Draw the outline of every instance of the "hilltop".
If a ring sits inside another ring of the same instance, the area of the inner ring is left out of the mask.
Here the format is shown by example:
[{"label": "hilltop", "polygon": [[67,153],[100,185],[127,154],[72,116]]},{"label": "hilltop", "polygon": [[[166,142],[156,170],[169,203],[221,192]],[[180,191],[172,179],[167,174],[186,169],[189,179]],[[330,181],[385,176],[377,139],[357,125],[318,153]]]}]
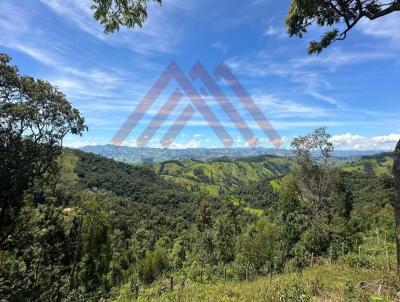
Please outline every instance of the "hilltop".
[{"label": "hilltop", "polygon": [[391,174],[393,165],[393,153],[389,152],[386,152],[378,154],[369,156],[362,156],[359,160],[353,161],[343,166],[343,170],[347,171],[356,172],[360,172],[369,175],[374,175],[379,176],[383,174]]},{"label": "hilltop", "polygon": [[[123,146],[116,147],[108,144],[108,145],[83,146],[81,150],[105,156],[120,161],[133,164],[148,163],[159,163],[172,160],[185,160],[190,159],[206,161],[223,157],[232,158],[230,159],[236,158],[254,156],[265,155],[286,156],[291,155],[291,151],[287,149],[279,149],[258,147],[256,148],[199,148],[177,149],[151,148],[142,148]],[[332,155],[336,157],[345,158],[351,158],[356,159],[366,155],[373,155],[382,152],[377,150],[368,150],[364,151],[360,150],[335,150]]]}]

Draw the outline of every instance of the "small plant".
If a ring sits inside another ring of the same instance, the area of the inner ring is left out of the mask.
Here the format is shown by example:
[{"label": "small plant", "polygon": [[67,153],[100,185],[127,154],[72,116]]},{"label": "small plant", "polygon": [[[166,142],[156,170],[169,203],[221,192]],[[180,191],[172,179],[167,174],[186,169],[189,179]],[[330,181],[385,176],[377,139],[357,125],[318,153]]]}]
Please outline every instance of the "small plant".
[{"label": "small plant", "polygon": [[377,301],[381,302],[385,302],[386,300],[385,298],[380,295],[376,294],[374,294],[369,297],[370,301],[372,301],[377,302]]},{"label": "small plant", "polygon": [[319,277],[313,278],[315,279],[310,280],[309,285],[311,292],[312,295],[315,296],[322,296],[324,291],[324,285]]},{"label": "small plant", "polygon": [[279,290],[278,295],[279,301],[286,302],[305,302],[312,301],[311,295],[310,291],[299,275],[295,275],[288,279]]},{"label": "small plant", "polygon": [[350,280],[346,280],[344,286],[344,293],[346,296],[350,296],[354,294],[354,289],[355,291],[354,285]]}]

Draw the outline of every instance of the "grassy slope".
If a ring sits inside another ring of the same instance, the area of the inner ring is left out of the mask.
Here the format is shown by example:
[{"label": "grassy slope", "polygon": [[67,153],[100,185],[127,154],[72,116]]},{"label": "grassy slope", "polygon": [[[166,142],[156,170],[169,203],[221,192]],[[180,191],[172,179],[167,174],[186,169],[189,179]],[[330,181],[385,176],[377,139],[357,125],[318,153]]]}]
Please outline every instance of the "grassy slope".
[{"label": "grassy slope", "polygon": [[344,165],[342,169],[346,171],[353,172],[359,172],[379,176],[385,173],[390,174],[392,169],[393,161],[392,155],[388,153],[384,153],[374,156],[366,156],[359,160],[348,164]]},{"label": "grassy slope", "polygon": [[[223,282],[202,285],[196,284],[192,284],[183,290],[165,294],[159,298],[154,299],[154,301],[191,301],[195,302],[212,301],[289,301],[284,298],[286,292],[290,292],[293,288],[288,288],[297,283],[291,281],[296,277],[296,273],[289,273],[272,278],[264,277],[251,282]],[[353,287],[353,284],[357,284],[363,282],[371,283],[375,281],[377,272],[370,270],[358,269],[354,269],[344,265],[324,265],[320,266],[315,266],[304,271],[301,279],[304,283],[305,290],[310,293],[314,301],[364,301],[372,301],[373,294]],[[151,294],[145,295],[137,301],[152,301]],[[381,299],[392,300],[393,293],[382,295]],[[299,299],[290,301],[303,301]]]},{"label": "grassy slope", "polygon": [[[290,158],[267,155],[253,157],[233,159],[231,160],[221,159],[205,162],[195,160],[169,161],[152,165],[153,170],[164,178],[183,185],[192,190],[199,190],[208,193],[213,196],[218,196],[220,191],[230,192],[240,184],[246,184],[255,183],[268,177],[273,177],[287,173],[290,163]],[[350,158],[334,158],[332,163],[336,166],[341,166],[344,171],[355,172],[377,176],[384,174],[390,174],[393,162],[391,154],[386,153],[382,154],[363,157],[362,159],[354,161]]]},{"label": "grassy slope", "polygon": [[285,157],[267,156],[258,156],[258,157],[235,159],[237,160],[227,160],[223,159],[206,162],[192,160],[176,161],[170,161],[153,165],[154,171],[165,178],[184,185],[191,189],[197,188],[214,196],[218,195],[220,189],[229,190],[236,187],[239,184],[248,184],[253,182],[257,182],[267,177],[271,177],[283,174],[288,171],[288,161]]},{"label": "grassy slope", "polygon": [[[296,273],[288,273],[271,277],[264,277],[248,282],[231,281],[202,284],[196,283],[189,283],[182,289],[178,287],[172,292],[168,290],[164,292],[155,286],[142,292],[137,300],[129,297],[127,288],[121,292],[121,295],[117,301],[122,302],[136,301],[140,302],[151,301],[211,302],[222,301],[270,301],[274,302],[279,301],[287,302],[326,301],[396,301],[393,283],[395,276],[394,271],[388,276],[376,270],[352,268],[345,264],[335,264],[331,265],[316,265],[303,271],[300,275]],[[300,294],[295,290],[298,286],[311,298],[300,300]],[[376,293],[381,285],[380,295]],[[287,298],[292,295],[293,299]]]}]

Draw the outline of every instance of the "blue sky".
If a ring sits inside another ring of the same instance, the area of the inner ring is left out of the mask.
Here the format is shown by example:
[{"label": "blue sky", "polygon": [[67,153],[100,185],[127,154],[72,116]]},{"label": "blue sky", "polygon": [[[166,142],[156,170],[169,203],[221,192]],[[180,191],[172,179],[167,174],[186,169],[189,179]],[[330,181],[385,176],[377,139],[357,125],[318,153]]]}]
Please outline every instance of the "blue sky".
[{"label": "blue sky", "polygon": [[[211,74],[222,60],[228,65],[284,140],[286,148],[294,136],[308,133],[318,126],[327,126],[338,149],[391,149],[400,137],[399,106],[400,53],[400,14],[397,13],[373,22],[361,22],[348,36],[346,41],[337,43],[318,56],[307,56],[306,51],[308,40],[321,36],[321,30],[313,27],[304,39],[288,38],[284,29],[284,19],[290,1],[265,0],[231,1],[165,0],[162,6],[149,3],[149,18],[142,29],[122,30],[118,33],[108,35],[102,34],[102,27],[91,18],[90,0],[1,0],[0,5],[0,51],[9,54],[22,73],[47,80],[58,87],[85,117],[90,130],[82,137],[66,137],[66,145],[76,147],[91,144],[107,144],[172,59],[187,74],[194,63],[200,60]],[[222,147],[221,143],[200,113],[195,111],[193,117],[171,146],[175,148],[198,147]],[[272,147],[271,142],[265,137],[255,121],[225,83],[221,80],[217,82],[260,141],[261,146]],[[178,86],[172,82],[134,129],[124,144],[135,146],[136,140],[168,97]],[[247,146],[245,140],[213,98],[205,97],[206,102],[234,140],[234,146]],[[160,140],[176,118],[191,101],[185,96],[147,146],[160,147]],[[201,82],[193,82],[194,87],[200,92]]]}]

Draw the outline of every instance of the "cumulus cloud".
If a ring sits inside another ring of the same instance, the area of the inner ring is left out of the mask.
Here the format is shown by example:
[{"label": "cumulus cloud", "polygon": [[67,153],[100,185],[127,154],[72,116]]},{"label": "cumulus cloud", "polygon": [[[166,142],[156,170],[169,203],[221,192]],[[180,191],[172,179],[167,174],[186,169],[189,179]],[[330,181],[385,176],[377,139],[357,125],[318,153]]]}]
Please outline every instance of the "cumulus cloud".
[{"label": "cumulus cloud", "polygon": [[393,150],[398,140],[400,140],[400,134],[396,134],[394,133],[386,135],[379,136],[369,137],[348,133],[344,134],[332,136],[331,141],[337,149],[356,150],[384,150],[386,151]]}]

